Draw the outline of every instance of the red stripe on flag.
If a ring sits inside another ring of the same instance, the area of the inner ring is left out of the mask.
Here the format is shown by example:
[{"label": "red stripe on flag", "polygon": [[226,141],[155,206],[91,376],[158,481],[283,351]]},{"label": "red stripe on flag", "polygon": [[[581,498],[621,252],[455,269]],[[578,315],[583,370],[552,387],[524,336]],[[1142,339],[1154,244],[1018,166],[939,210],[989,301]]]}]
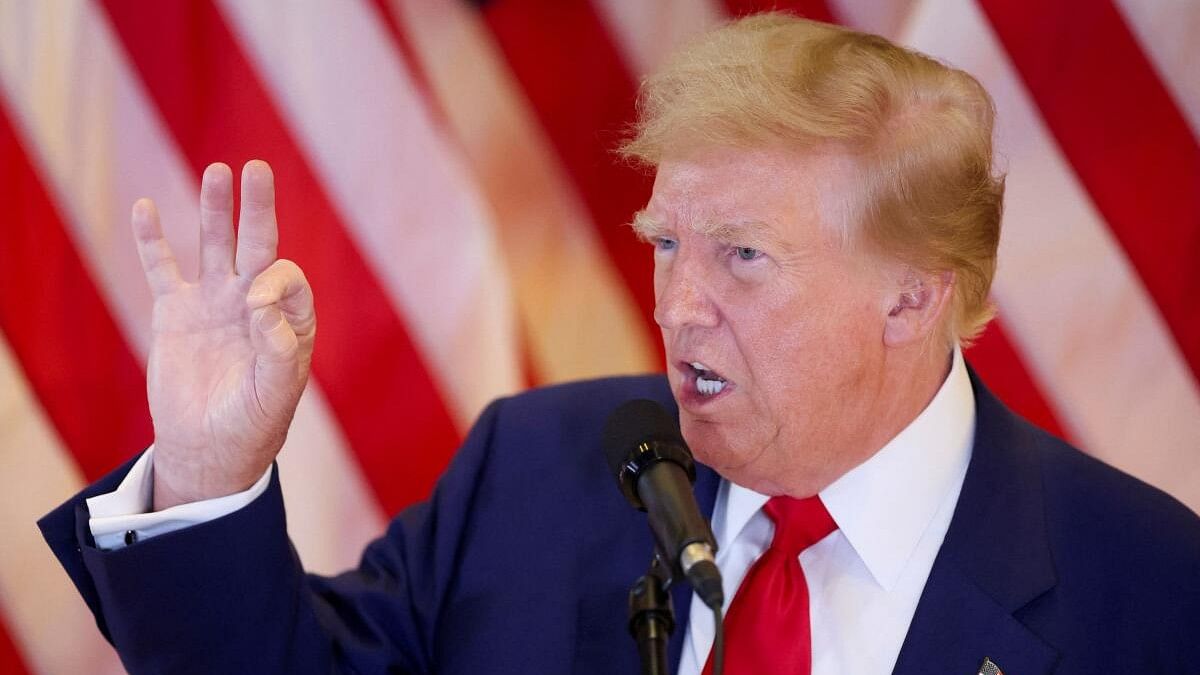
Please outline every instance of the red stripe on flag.
[{"label": "red stripe on flag", "polygon": [[253,157],[266,159],[275,170],[279,199],[280,254],[300,264],[313,284],[320,326],[312,368],[383,509],[390,513],[427,495],[458,443],[458,434],[439,391],[393,306],[347,233],[346,228],[237,41],[214,6],[207,2],[152,3],[112,0],[104,3],[115,27],[165,121],[198,176],[208,162],[223,159],[236,166]]},{"label": "red stripe on flag", "polygon": [[975,344],[965,352],[965,357],[993,393],[1007,405],[1038,426],[1062,438],[1066,438],[1062,427],[1039,387],[1028,373],[1003,328],[1002,322],[998,319],[991,322]]},{"label": "red stripe on flag", "polygon": [[[10,636],[2,614],[0,612],[0,673],[7,675],[26,675],[30,672],[24,661],[20,652]],[[6,149],[0,146],[0,162],[6,162]]]},{"label": "red stripe on flag", "polygon": [[5,109],[0,105],[0,185],[4,186],[5,225],[0,228],[0,326],[36,397],[85,476],[93,481],[150,443],[153,437],[146,398],[145,377],[140,363],[129,348],[68,235],[66,227],[21,145]]},{"label": "red stripe on flag", "polygon": [[1200,290],[1200,145],[1117,10],[1108,0],[1068,0],[1051,4],[1028,0],[981,0],[981,5],[1062,150],[1149,291],[1195,375],[1200,375],[1200,313],[1194,309]]},{"label": "red stripe on flag", "polygon": [[809,19],[830,23],[837,23],[835,17],[826,0],[725,0],[725,6],[731,17],[741,17],[753,13],[778,10],[790,12]]},{"label": "red stripe on flag", "polygon": [[[607,253],[641,311],[653,334],[658,334],[653,318],[652,256],[626,225],[635,211],[644,206],[650,193],[652,178],[618,161],[613,152],[635,115],[635,86],[607,30],[589,2],[544,2],[536,0],[499,0],[485,4],[483,15],[561,161],[588,208]],[[663,347],[654,341],[661,358]]]}]

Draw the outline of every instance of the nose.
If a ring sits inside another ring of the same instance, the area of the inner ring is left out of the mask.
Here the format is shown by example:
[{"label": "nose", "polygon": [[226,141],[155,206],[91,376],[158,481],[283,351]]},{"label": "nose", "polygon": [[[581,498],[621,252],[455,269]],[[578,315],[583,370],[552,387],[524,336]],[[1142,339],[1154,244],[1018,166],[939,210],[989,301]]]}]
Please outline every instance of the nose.
[{"label": "nose", "polygon": [[719,321],[719,314],[710,294],[709,285],[711,278],[701,263],[692,256],[687,256],[680,253],[668,266],[656,268],[656,302],[654,316],[656,322],[662,329],[678,329],[688,327],[715,327]]}]

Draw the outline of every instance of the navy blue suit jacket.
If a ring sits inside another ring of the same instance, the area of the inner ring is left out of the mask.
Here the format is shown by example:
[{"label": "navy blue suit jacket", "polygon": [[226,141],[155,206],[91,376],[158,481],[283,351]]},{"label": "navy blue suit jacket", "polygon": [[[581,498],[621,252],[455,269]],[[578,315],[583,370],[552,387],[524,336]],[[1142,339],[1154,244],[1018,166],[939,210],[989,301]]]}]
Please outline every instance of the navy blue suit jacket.
[{"label": "navy blue suit jacket", "polygon": [[[402,512],[365,552],[358,569],[330,579],[306,575],[287,537],[281,492],[275,479],[262,497],[229,516],[107,553],[94,548],[83,498],[115,489],[129,465],[86,489],[40,521],[45,537],[132,673],[562,673],[637,673],[636,651],[625,627],[627,588],[646,568],[653,546],[643,515],[632,510],[616,490],[598,445],[606,415],[627,398],[649,397],[675,408],[662,376],[599,380],[541,389],[493,403],[482,415],[428,501]],[[1075,450],[1014,416],[973,377],[978,413],[975,446],[959,502],[898,659],[896,674],[975,673],[986,656],[1011,675],[1086,673],[1179,673],[1200,671],[1192,651],[1200,646],[1200,521],[1174,499]],[[689,589],[680,585],[672,592],[680,625],[669,644],[672,669],[677,665],[688,615]],[[695,490],[703,509],[711,514],[719,477],[701,466]]]}]

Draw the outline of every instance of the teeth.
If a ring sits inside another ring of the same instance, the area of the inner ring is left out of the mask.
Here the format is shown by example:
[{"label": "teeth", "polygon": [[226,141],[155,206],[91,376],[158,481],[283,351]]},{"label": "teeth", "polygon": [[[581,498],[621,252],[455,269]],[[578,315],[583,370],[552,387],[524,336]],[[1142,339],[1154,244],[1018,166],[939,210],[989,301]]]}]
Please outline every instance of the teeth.
[{"label": "teeth", "polygon": [[697,390],[702,396],[711,396],[721,392],[725,386],[726,382],[718,380],[712,380],[701,378],[697,378],[696,382]]},{"label": "teeth", "polygon": [[699,362],[691,362],[691,367],[699,371],[705,371],[709,370],[705,365]]}]

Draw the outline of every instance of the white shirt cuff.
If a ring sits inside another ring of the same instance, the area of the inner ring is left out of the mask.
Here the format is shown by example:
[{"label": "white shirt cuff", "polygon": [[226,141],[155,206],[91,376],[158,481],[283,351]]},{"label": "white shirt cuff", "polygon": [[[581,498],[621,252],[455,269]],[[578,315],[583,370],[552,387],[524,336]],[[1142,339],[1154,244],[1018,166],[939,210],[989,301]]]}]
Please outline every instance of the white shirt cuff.
[{"label": "white shirt cuff", "polygon": [[97,547],[103,550],[116,550],[134,542],[213,520],[233,512],[249,504],[266,490],[274,467],[270,467],[257,482],[245,491],[217,498],[177,505],[159,512],[151,512],[153,489],[153,445],[133,466],[115,491],[86,499],[90,515],[89,526]]}]

